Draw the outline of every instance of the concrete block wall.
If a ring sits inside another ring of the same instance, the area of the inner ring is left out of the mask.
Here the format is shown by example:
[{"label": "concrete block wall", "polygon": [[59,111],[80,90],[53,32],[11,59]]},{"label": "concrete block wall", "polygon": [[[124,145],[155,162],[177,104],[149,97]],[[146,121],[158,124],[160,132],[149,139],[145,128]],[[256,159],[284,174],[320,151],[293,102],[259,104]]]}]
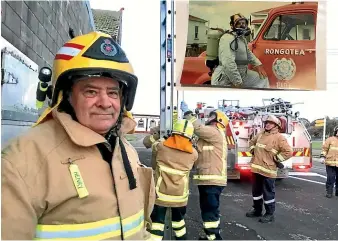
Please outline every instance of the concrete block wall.
[{"label": "concrete block wall", "polygon": [[85,1],[67,1],[1,1],[1,36],[17,48],[33,61],[41,67],[47,66],[51,67],[55,55],[58,50],[66,41],[70,39],[68,35],[69,27],[73,28],[75,35],[87,33],[95,29],[90,19],[91,9],[88,9]]}]

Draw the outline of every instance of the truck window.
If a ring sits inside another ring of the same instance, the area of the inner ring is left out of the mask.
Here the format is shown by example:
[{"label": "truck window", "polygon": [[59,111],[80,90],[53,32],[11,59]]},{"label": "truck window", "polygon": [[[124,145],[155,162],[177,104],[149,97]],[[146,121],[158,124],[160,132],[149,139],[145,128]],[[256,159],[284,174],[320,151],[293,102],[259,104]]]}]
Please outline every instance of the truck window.
[{"label": "truck window", "polygon": [[281,15],[277,16],[269,27],[263,35],[263,39],[268,40],[274,40],[278,41],[283,40],[285,41],[290,40],[300,40],[304,41],[309,40],[315,40],[315,19],[313,14],[309,13],[300,13],[298,14],[289,14]]}]

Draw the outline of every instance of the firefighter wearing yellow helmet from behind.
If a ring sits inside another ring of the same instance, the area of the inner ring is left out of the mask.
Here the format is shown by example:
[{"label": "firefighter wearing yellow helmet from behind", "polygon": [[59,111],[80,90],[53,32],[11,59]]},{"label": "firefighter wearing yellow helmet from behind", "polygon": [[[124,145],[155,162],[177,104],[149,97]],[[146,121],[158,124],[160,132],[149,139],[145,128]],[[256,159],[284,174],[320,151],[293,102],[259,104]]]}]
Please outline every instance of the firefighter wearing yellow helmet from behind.
[{"label": "firefighter wearing yellow helmet from behind", "polygon": [[253,155],[251,162],[251,170],[253,174],[252,190],[253,200],[253,209],[246,214],[247,217],[257,217],[262,215],[263,202],[264,200],[265,213],[263,217],[259,219],[260,222],[265,223],[274,221],[275,203],[275,179],[277,176],[277,167],[278,163],[285,161],[292,157],[292,149],[283,135],[278,130],[282,128],[281,121],[275,116],[270,114],[265,121],[265,125],[264,130],[257,134],[249,143],[251,151]]},{"label": "firefighter wearing yellow helmet from behind", "polygon": [[219,211],[220,201],[220,196],[224,188],[227,184],[227,144],[225,136],[228,119],[224,113],[218,110],[213,111],[209,114],[209,118],[205,126],[194,116],[192,111],[188,108],[186,102],[181,102],[181,109],[184,113],[185,118],[193,122],[194,128],[194,134],[198,137],[197,148],[199,155],[196,165],[197,173],[192,177],[198,186],[199,192],[200,206],[204,229],[206,237],[200,237],[201,239],[218,240],[222,240],[220,233],[220,215]]},{"label": "firefighter wearing yellow helmet from behind", "polygon": [[[150,216],[155,200],[155,190],[152,170],[142,165],[139,161],[137,153],[125,138],[124,134],[132,132],[136,124],[128,113],[132,109],[137,83],[137,78],[124,52],[109,35],[98,32],[92,32],[74,38],[67,42],[56,55],[53,67],[52,83],[54,88],[52,104],[39,119],[37,125],[25,134],[13,140],[5,150],[2,156],[2,238],[19,240],[28,239],[94,239],[98,240],[103,239],[119,240],[134,239],[143,240],[151,237],[145,228],[151,224]],[[99,132],[97,122],[103,125],[106,129]],[[98,115],[93,123],[91,115]],[[84,119],[90,121],[85,124]]]},{"label": "firefighter wearing yellow helmet from behind", "polygon": [[327,138],[323,146],[322,147],[322,151],[320,156],[322,160],[322,162],[324,162],[326,166],[327,177],[326,186],[326,197],[331,198],[333,197],[333,193],[334,183],[335,185],[335,196],[338,196],[338,126],[336,126],[333,132],[333,136]]},{"label": "firefighter wearing yellow helmet from behind", "polygon": [[183,240],[187,239],[186,232],[186,227],[184,219],[189,195],[189,174],[198,156],[197,151],[193,148],[191,140],[194,132],[194,128],[191,122],[187,120],[179,120],[174,124],[172,134],[166,140],[162,139],[154,138],[156,134],[145,137],[144,143],[147,148],[151,147],[156,157],[156,164],[155,181],[157,198],[153,212],[151,216],[152,222],[152,226],[151,231],[153,240],[162,240],[164,233],[165,216],[167,207],[172,207],[172,226],[177,240]]}]

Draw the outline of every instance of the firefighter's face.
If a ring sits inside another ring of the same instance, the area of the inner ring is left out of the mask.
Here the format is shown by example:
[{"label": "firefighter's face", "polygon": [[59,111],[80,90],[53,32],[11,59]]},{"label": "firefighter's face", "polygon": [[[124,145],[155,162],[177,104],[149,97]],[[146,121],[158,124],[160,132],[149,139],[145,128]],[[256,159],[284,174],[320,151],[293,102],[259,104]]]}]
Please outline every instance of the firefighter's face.
[{"label": "firefighter's face", "polygon": [[70,102],[74,109],[77,118],[80,123],[85,126],[100,134],[105,134],[114,126],[118,119],[120,113],[121,103],[120,99],[121,99],[119,87],[119,83],[115,80],[107,78],[97,77],[79,81],[74,84],[70,98]]},{"label": "firefighter's face", "polygon": [[247,27],[247,23],[245,19],[240,19],[242,18],[238,15],[235,15],[234,20],[235,25],[233,26],[236,28],[241,28],[246,29]]},{"label": "firefighter's face", "polygon": [[276,127],[276,124],[274,122],[268,121],[265,123],[265,130],[269,131],[270,130]]}]

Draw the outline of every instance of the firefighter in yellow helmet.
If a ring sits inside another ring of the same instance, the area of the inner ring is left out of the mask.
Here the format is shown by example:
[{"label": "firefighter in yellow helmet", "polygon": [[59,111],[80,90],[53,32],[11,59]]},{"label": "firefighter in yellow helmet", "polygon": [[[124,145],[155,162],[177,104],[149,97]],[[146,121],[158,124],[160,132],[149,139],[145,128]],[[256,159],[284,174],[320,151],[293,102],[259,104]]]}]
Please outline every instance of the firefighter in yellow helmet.
[{"label": "firefighter in yellow helmet", "polygon": [[205,239],[214,240],[222,240],[220,232],[220,212],[219,208],[220,204],[220,196],[224,188],[227,184],[227,144],[225,136],[227,126],[229,121],[226,115],[222,112],[218,110],[213,111],[209,114],[209,118],[204,126],[194,115],[192,111],[190,111],[186,103],[182,101],[181,105],[181,109],[184,113],[184,117],[192,122],[194,127],[194,134],[198,137],[197,148],[199,156],[196,165],[197,173],[193,177],[193,178],[198,186],[199,191],[200,207],[204,230],[207,237],[200,237],[201,240]]},{"label": "firefighter in yellow helmet", "polygon": [[14,239],[18,240],[31,239],[110,239],[114,240],[135,239],[141,240],[150,238],[150,233],[145,230],[151,223],[150,217],[155,199],[155,190],[152,170],[142,165],[139,161],[137,153],[123,136],[135,128],[135,123],[128,112],[132,108],[138,81],[124,52],[109,35],[98,32],[92,32],[74,38],[64,44],[56,54],[53,66],[52,82],[53,86],[53,95],[51,107],[47,108],[38,121],[36,126],[20,137],[13,140],[3,152],[2,161],[2,239]]},{"label": "firefighter in yellow helmet", "polygon": [[325,163],[326,167],[327,176],[326,187],[326,197],[331,198],[332,198],[333,194],[333,188],[335,183],[335,196],[338,196],[338,126],[336,126],[333,132],[333,136],[327,138],[323,146],[322,147],[322,151],[320,156],[321,158],[322,163]]},{"label": "firefighter in yellow helmet", "polygon": [[163,139],[159,139],[158,133],[145,137],[144,144],[147,148],[151,148],[156,157],[156,164],[155,181],[157,198],[153,212],[151,216],[152,222],[152,226],[150,230],[153,240],[162,240],[164,233],[165,214],[166,214],[167,207],[171,207],[172,213],[172,225],[176,240],[186,240],[187,238],[186,227],[184,219],[186,212],[186,207],[188,202],[189,192],[189,174],[198,156],[197,151],[193,148],[191,140],[194,132],[194,128],[191,122],[187,120],[178,120],[174,125],[171,135],[165,140]]},{"label": "firefighter in yellow helmet", "polygon": [[274,221],[275,203],[275,179],[277,176],[277,167],[278,163],[285,161],[292,157],[292,149],[283,135],[279,131],[282,127],[281,122],[275,115],[269,115],[265,121],[265,126],[263,130],[251,139],[249,143],[251,151],[253,155],[251,162],[251,168],[253,180],[252,185],[253,206],[253,210],[246,213],[246,217],[258,217],[262,216],[263,202],[264,201],[265,212],[264,216],[259,219],[260,222],[265,223]]}]

